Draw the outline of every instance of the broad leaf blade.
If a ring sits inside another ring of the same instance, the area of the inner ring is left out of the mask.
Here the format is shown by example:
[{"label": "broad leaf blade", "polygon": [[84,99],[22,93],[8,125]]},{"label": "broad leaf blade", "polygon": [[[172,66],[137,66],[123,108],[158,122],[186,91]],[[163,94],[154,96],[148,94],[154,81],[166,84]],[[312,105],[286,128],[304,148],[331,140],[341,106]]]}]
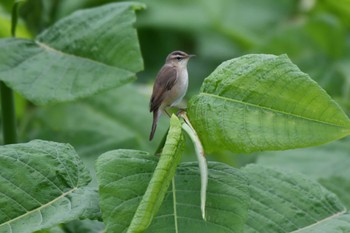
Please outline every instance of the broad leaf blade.
[{"label": "broad leaf blade", "polygon": [[346,213],[348,214],[345,214],[330,216],[329,219],[325,219],[318,222],[313,225],[303,228],[299,230],[295,231],[295,233],[318,233],[322,232],[337,233],[344,233],[349,232],[350,228],[350,214]]},{"label": "broad leaf blade", "polygon": [[350,198],[349,194],[350,186],[350,154],[349,156],[350,148],[350,140],[342,140],[318,147],[275,152],[263,152],[258,158],[258,163],[267,166],[296,171],[318,180],[323,186],[337,195],[348,208],[350,208]]},{"label": "broad leaf blade", "polygon": [[[175,222],[176,220],[179,232],[200,232],[204,233],[219,232],[242,232],[247,215],[249,199],[247,182],[244,176],[238,170],[224,164],[214,163],[209,163],[209,176],[207,196],[207,222],[202,219],[200,207],[200,174],[197,163],[185,163],[179,165],[176,172],[175,181],[176,200],[174,206],[174,198],[172,190],[168,190],[162,205],[159,210],[158,214],[154,219],[146,232],[158,233],[171,232],[175,232]],[[130,223],[138,206],[142,196],[145,192],[157,165],[158,159],[144,152],[127,150],[119,150],[109,152],[98,159],[97,167],[99,176],[100,192],[100,203],[104,219],[115,232],[122,232],[126,230]]]},{"label": "broad leaf blade", "polygon": [[192,98],[189,104],[189,117],[194,127],[198,133],[206,149],[210,151],[226,149],[239,152],[249,152],[265,150],[279,150],[292,148],[305,147],[322,144],[345,136],[350,134],[350,120],[337,104],[312,80],[306,74],[301,72],[285,55],[280,56],[268,55],[248,55],[222,63],[205,81],[200,94]]},{"label": "broad leaf blade", "polygon": [[134,9],[144,6],[136,3],[115,3],[92,9],[79,11],[61,20],[38,36],[36,41],[20,39],[0,39],[0,79],[30,100],[38,104],[66,101],[88,96],[104,90],[122,85],[135,79],[135,72],[140,71],[143,66],[140,50],[137,39],[136,31],[133,27],[135,17]]},{"label": "broad leaf blade", "polygon": [[[175,232],[175,221],[177,221],[179,232],[243,232],[247,233],[256,232],[262,233],[267,232],[271,233],[278,232],[317,232],[320,228],[329,229],[329,232],[345,232],[350,230],[350,219],[345,212],[345,208],[336,196],[325,189],[317,183],[297,173],[274,170],[255,165],[238,170],[224,164],[209,162],[209,175],[207,209],[207,222],[201,220],[200,205],[200,177],[197,163],[188,163],[180,164],[175,177],[176,203],[176,213],[173,208],[174,199],[173,192],[169,191],[157,215],[146,232],[158,233],[169,232]],[[105,176],[103,176],[104,190],[110,192],[109,196],[101,196],[101,205],[105,205],[116,218],[106,215],[106,219],[121,227],[115,232],[121,232],[126,229],[137,207],[138,203],[146,188],[157,162],[156,158],[143,152],[131,151],[116,151],[104,161]],[[245,229],[242,228],[245,222]]]},{"label": "broad leaf blade", "polygon": [[66,101],[84,97],[94,94],[102,90],[119,86],[134,80],[134,74],[129,71],[106,65],[102,63],[98,63],[88,59],[82,58],[67,54],[60,54],[60,51],[54,50],[38,44],[32,41],[21,39],[2,39],[0,42],[1,59],[6,62],[0,65],[0,79],[4,81],[9,86],[20,93],[28,99],[37,104],[43,104]]},{"label": "broad leaf blade", "polygon": [[[297,173],[275,170],[255,165],[250,165],[242,169],[243,173],[248,177],[250,185],[250,191],[251,203],[248,216],[248,220],[246,224],[245,233],[253,233],[296,232],[316,232],[311,229],[319,229],[318,226],[322,221],[329,229],[338,227],[345,224],[348,232],[350,229],[350,222],[347,216],[345,207],[334,194],[323,188],[320,184]],[[340,223],[339,217],[347,219],[347,223]]]},{"label": "broad leaf blade", "polygon": [[101,209],[104,222],[107,228],[112,229],[116,232],[123,232],[128,228],[138,205],[147,187],[157,163],[157,157],[148,155],[146,152],[130,150],[116,150],[114,151],[110,151],[99,157],[96,164],[97,176],[99,184],[100,202]]},{"label": "broad leaf blade", "polygon": [[66,144],[36,140],[23,144],[15,144],[0,147],[0,165],[1,169],[0,182],[0,232],[32,232],[43,228],[47,228],[56,224],[82,217],[88,217],[92,218],[96,217],[99,213],[97,193],[85,187],[89,183],[91,179],[87,171],[72,147]]},{"label": "broad leaf blade", "polygon": [[[157,216],[154,220],[152,224],[146,232],[151,233],[176,232],[174,228],[174,222],[176,221],[178,225],[178,232],[193,232],[210,233],[215,232],[220,233],[243,232],[244,224],[247,220],[248,208],[250,203],[247,179],[239,170],[222,163],[212,162],[208,162],[208,184],[206,204],[206,221],[203,220],[201,210],[200,200],[201,182],[200,173],[197,162],[192,162],[188,163],[181,163],[177,170],[175,178],[175,189],[169,192]],[[176,213],[173,208],[174,204],[174,190],[176,194],[176,203],[175,201]]]},{"label": "broad leaf blade", "polygon": [[143,66],[139,45],[137,42],[137,34],[133,25],[136,19],[134,10],[143,9],[144,5],[140,3],[124,3],[107,4],[99,7],[83,10],[78,10],[69,16],[62,19],[42,33],[36,38],[39,43],[61,52],[84,58],[137,73]]}]

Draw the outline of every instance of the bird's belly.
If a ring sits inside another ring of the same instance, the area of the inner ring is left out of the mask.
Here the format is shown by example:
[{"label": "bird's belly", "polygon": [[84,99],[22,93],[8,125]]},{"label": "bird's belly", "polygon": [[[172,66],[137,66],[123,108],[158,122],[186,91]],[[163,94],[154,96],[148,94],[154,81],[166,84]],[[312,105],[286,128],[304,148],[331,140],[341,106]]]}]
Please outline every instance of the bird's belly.
[{"label": "bird's belly", "polygon": [[174,86],[168,93],[169,101],[167,104],[169,106],[176,106],[181,102],[187,91],[188,85],[188,74],[186,68],[179,76],[179,77]]}]

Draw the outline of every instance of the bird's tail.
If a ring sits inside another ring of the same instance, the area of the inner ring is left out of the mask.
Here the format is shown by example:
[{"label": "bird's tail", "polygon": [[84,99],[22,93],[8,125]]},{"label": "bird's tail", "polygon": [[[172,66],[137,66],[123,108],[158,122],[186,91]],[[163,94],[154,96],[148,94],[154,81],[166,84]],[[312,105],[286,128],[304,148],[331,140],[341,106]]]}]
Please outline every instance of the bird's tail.
[{"label": "bird's tail", "polygon": [[150,142],[153,139],[155,131],[156,131],[157,125],[161,112],[159,109],[157,109],[153,111],[153,120],[152,127],[149,138]]}]

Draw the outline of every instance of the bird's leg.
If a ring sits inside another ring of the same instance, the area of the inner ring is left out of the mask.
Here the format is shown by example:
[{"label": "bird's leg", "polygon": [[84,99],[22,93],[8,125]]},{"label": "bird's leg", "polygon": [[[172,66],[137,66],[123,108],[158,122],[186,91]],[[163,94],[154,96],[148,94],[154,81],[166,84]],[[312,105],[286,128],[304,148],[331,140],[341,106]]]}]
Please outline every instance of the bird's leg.
[{"label": "bird's leg", "polygon": [[181,113],[186,112],[187,108],[178,108],[178,112],[176,114],[178,117]]},{"label": "bird's leg", "polygon": [[165,108],[164,111],[168,116],[170,119],[171,116],[167,111]]}]

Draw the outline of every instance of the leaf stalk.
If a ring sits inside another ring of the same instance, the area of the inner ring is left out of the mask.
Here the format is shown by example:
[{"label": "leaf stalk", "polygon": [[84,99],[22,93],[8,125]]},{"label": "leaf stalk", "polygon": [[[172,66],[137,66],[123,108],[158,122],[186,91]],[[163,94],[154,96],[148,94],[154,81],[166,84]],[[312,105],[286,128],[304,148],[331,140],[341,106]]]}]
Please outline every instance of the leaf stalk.
[{"label": "leaf stalk", "polygon": [[198,135],[192,126],[189,120],[185,111],[180,111],[179,116],[183,118],[184,122],[182,125],[182,129],[188,134],[194,144],[197,158],[199,165],[201,181],[201,207],[202,217],[206,222],[205,204],[206,206],[206,195],[208,179],[208,171],[207,162],[205,156],[204,150]]},{"label": "leaf stalk", "polygon": [[[11,144],[17,142],[17,129],[16,120],[14,95],[12,89],[7,86],[4,82],[0,81],[1,103],[2,128],[3,132],[4,144]],[[11,33],[12,37],[16,37],[16,29],[18,17],[18,6],[24,1],[19,1],[17,0],[14,4],[12,10],[11,29]]]}]

